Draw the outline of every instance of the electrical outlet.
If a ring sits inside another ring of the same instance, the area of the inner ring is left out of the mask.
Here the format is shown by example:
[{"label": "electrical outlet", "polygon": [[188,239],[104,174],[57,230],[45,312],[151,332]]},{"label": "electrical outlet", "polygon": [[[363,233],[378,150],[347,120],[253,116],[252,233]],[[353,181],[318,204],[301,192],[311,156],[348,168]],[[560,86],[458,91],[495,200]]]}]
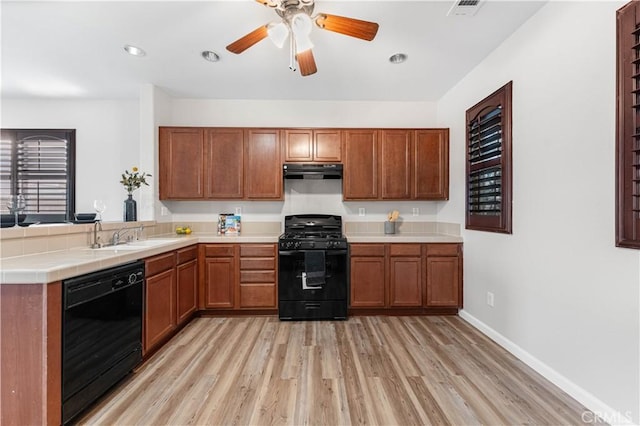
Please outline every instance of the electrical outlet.
[{"label": "electrical outlet", "polygon": [[412,215],[415,216],[419,216],[419,208],[415,207],[413,208],[412,209]]},{"label": "electrical outlet", "polygon": [[358,211],[359,216],[365,216],[365,208],[359,208]]},{"label": "electrical outlet", "polygon": [[487,292],[486,301],[487,305],[491,306],[489,307],[494,307],[494,294],[491,292]]},{"label": "electrical outlet", "polygon": [[161,209],[161,213],[160,211],[161,216],[165,216],[169,215],[169,211],[167,207],[162,206]]},{"label": "electrical outlet", "polygon": [[235,210],[235,215],[239,216],[240,215],[242,214],[242,208],[240,207],[236,207]]}]

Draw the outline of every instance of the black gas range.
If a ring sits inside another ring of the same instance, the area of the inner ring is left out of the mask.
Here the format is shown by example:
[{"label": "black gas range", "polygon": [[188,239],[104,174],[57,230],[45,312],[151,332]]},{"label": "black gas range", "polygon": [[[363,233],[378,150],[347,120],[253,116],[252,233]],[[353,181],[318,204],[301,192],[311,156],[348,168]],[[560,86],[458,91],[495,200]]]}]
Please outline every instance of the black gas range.
[{"label": "black gas range", "polygon": [[284,320],[346,319],[349,289],[348,254],[348,243],[342,232],[342,217],[333,215],[309,214],[285,216],[284,232],[279,239],[279,283],[278,287],[279,317]]}]

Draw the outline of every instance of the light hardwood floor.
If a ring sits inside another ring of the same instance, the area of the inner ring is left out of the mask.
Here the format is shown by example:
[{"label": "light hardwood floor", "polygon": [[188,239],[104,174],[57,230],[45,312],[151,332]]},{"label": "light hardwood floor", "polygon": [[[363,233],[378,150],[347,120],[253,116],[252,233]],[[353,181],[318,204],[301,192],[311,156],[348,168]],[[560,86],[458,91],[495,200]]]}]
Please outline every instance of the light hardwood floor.
[{"label": "light hardwood floor", "polygon": [[372,317],[353,317],[346,321],[282,322],[274,317],[198,318],[193,321],[133,375],[124,381],[80,420],[80,424],[95,425],[269,425],[274,424],[311,425],[406,425],[439,424],[468,425],[476,424],[495,425],[531,424],[548,425],[581,424],[585,408],[458,317],[393,317],[376,316]]}]

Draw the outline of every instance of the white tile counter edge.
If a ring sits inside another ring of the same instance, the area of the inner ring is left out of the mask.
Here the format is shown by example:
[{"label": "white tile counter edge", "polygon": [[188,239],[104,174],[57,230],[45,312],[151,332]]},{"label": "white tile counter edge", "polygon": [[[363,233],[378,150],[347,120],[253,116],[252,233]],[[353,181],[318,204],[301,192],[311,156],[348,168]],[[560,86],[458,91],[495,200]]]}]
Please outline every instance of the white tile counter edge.
[{"label": "white tile counter edge", "polygon": [[[140,246],[140,249],[115,251],[107,250],[96,250],[86,247],[80,247],[71,249],[21,256],[11,257],[0,259],[0,285],[7,284],[44,284],[58,281],[160,254],[165,252],[182,248],[199,243],[277,243],[279,234],[256,234],[232,236],[219,236],[215,234],[200,234],[173,238],[161,237],[166,242],[150,247]],[[405,243],[409,242],[420,243],[462,243],[462,237],[440,234],[381,234],[351,233],[346,235],[349,243]]]}]

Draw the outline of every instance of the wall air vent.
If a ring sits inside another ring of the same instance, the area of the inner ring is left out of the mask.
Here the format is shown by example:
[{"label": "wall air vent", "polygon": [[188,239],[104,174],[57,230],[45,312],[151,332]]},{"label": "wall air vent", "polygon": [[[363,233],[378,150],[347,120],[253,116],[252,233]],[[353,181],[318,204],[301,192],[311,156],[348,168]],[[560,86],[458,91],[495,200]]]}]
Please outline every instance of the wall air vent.
[{"label": "wall air vent", "polygon": [[447,16],[471,16],[475,15],[483,2],[483,0],[456,0],[450,10],[448,11]]}]

